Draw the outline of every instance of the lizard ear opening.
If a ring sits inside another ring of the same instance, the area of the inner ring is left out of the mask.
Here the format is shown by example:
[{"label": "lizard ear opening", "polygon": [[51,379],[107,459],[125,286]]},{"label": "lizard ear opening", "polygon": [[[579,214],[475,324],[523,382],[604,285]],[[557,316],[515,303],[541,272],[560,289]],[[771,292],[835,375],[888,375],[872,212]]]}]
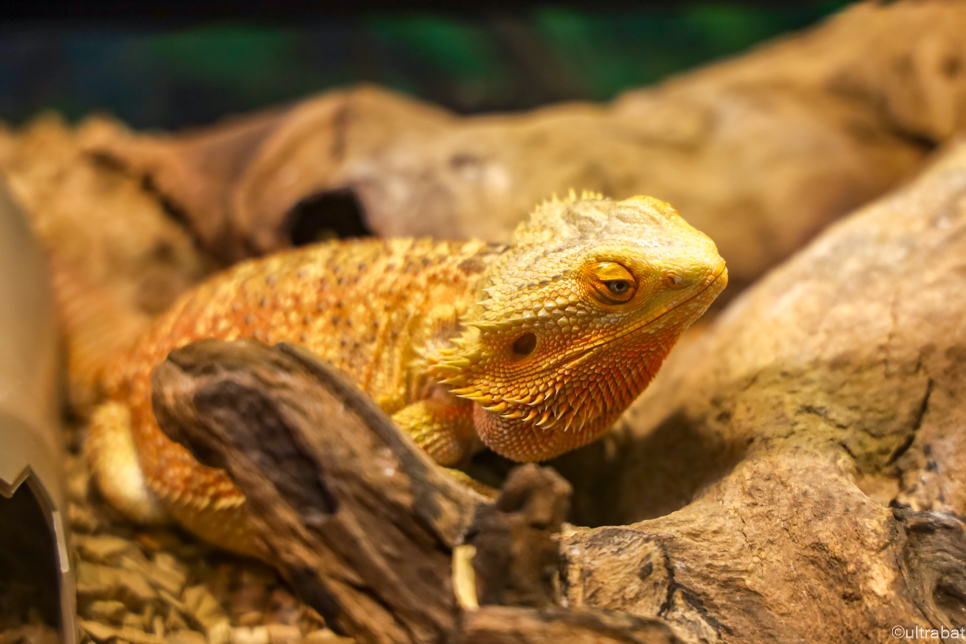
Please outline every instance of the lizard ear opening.
[{"label": "lizard ear opening", "polygon": [[512,346],[513,353],[517,355],[524,356],[530,355],[536,347],[536,335],[532,332],[526,332],[515,340]]}]

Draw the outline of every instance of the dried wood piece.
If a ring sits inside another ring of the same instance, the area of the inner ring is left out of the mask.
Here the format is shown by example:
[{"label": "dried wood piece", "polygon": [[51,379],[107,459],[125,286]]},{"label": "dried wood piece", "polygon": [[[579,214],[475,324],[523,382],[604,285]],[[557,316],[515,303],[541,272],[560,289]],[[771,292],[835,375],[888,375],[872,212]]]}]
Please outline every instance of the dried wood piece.
[{"label": "dried wood piece", "polygon": [[58,630],[42,624],[25,624],[19,626],[0,629],[0,644],[59,644],[61,640]]},{"label": "dried wood piece", "polygon": [[318,630],[310,632],[302,640],[303,644],[351,644],[352,640],[338,636],[330,630]]},{"label": "dried wood piece", "polygon": [[203,634],[195,631],[186,630],[182,630],[169,634],[165,641],[168,644],[208,644]]},{"label": "dried wood piece", "polygon": [[915,602],[933,628],[958,629],[966,625],[966,575],[963,570],[966,559],[966,526],[960,517],[938,512],[916,512],[909,509],[899,509],[894,513],[902,528],[906,540],[902,550],[903,561],[907,571]]},{"label": "dried wood piece", "polygon": [[228,627],[229,623],[225,610],[205,585],[197,585],[186,588],[182,596],[183,606],[182,611],[184,615],[203,629],[210,640],[213,639],[213,633],[220,634]]},{"label": "dried wood piece", "polygon": [[[691,347],[671,355],[661,374],[627,416],[604,471],[614,474],[606,495],[616,503],[615,524],[650,517],[636,524],[567,531],[562,542],[561,599],[571,606],[589,606],[664,618],[693,640],[750,643],[803,640],[846,644],[864,639],[889,640],[893,626],[956,629],[966,626],[966,474],[962,458],[966,445],[966,325],[966,259],[966,143],[958,143],[917,180],[829,229],[812,245],[750,289]],[[675,487],[697,497],[670,509],[651,493]]]},{"label": "dried wood piece", "polygon": [[479,603],[486,604],[536,607],[540,608],[552,606],[554,601],[553,582],[558,561],[558,536],[569,507],[570,486],[554,472],[531,464],[520,467],[511,472],[492,511],[481,516],[470,539],[476,551],[472,562],[480,590]]},{"label": "dried wood piece", "polygon": [[162,428],[190,448],[205,463],[228,469],[261,520],[256,527],[279,568],[305,599],[322,613],[331,628],[368,642],[437,641],[453,628],[456,610],[450,583],[450,556],[487,500],[446,476],[416,446],[401,436],[388,418],[346,379],[300,349],[283,346],[273,349],[252,341],[230,343],[204,341],[173,352],[154,374],[155,410]]},{"label": "dried wood piece", "polygon": [[107,601],[99,600],[93,602],[85,611],[86,615],[95,621],[103,623],[121,623],[125,615],[128,611],[128,607],[123,603],[119,601]]},{"label": "dried wood piece", "polygon": [[131,553],[137,547],[129,541],[117,536],[109,535],[78,535],[73,538],[73,544],[84,559],[92,562],[104,564],[117,564],[123,555]]},{"label": "dried wood piece", "polygon": [[[465,636],[467,641],[547,641],[548,634],[556,634],[568,641],[647,641],[675,641],[666,625],[628,617],[575,614],[552,606],[553,574],[558,562],[557,537],[566,510],[570,487],[550,470],[531,465],[512,472],[495,504],[445,475],[376,406],[338,372],[300,348],[278,345],[274,349],[250,340],[231,342],[204,340],[173,352],[154,374],[154,409],[162,428],[207,464],[226,469],[248,498],[256,518],[253,526],[283,573],[305,600],[318,609],[333,629],[364,642],[442,642]],[[476,572],[480,597],[486,601],[519,603],[551,608],[543,612],[512,612],[504,625],[487,620],[488,608],[461,618],[450,582],[453,548],[465,540],[477,547]]]},{"label": "dried wood piece", "polygon": [[142,574],[133,570],[126,570],[80,561],[76,568],[78,601],[92,601],[100,599],[118,599],[132,610],[139,610],[156,597],[156,593]]},{"label": "dried wood piece", "polygon": [[76,128],[69,128],[60,117],[49,115],[40,117],[6,141],[5,154],[0,154],[0,172],[4,173],[14,196],[28,215],[32,228],[51,258],[51,275],[65,333],[71,403],[81,411],[98,400],[101,371],[114,350],[126,349],[156,314],[170,307],[175,298],[214,269],[214,262],[204,254],[183,226],[173,220],[164,203],[142,181],[115,164],[85,152],[86,147],[123,141],[132,134],[122,124],[99,117],[88,119]]},{"label": "dried wood piece", "polygon": [[80,624],[81,628],[85,631],[97,642],[107,642],[113,640],[120,640],[129,642],[132,644],[163,644],[164,640],[162,637],[146,632],[138,628],[122,627],[124,628],[113,628],[101,623],[81,619]]}]

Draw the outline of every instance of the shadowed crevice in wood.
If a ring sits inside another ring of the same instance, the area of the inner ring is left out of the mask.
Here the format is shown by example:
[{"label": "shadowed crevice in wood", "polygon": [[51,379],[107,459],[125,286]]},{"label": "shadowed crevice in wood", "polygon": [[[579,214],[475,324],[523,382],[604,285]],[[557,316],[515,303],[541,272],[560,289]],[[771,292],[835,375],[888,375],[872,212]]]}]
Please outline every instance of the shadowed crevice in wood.
[{"label": "shadowed crevice in wood", "polygon": [[365,224],[366,219],[362,205],[352,188],[332,190],[308,197],[293,208],[286,223],[292,245],[299,246],[336,238],[342,239],[369,236],[373,234]]}]

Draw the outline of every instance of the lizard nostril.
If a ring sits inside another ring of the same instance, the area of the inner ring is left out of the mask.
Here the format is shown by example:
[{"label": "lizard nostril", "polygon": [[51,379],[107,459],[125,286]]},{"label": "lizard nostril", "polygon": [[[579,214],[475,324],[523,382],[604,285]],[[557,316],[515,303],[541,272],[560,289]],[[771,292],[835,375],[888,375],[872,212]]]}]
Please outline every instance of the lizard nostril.
[{"label": "lizard nostril", "polygon": [[678,287],[682,285],[683,279],[680,275],[673,273],[667,273],[662,280],[665,287],[670,288]]},{"label": "lizard nostril", "polygon": [[514,353],[516,354],[525,356],[531,354],[535,348],[536,344],[536,337],[534,333],[528,332],[516,339],[512,347]]}]

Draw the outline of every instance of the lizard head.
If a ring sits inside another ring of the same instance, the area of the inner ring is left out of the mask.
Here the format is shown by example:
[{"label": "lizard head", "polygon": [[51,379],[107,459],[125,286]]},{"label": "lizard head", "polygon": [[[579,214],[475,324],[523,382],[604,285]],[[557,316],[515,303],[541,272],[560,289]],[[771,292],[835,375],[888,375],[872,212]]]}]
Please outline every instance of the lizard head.
[{"label": "lizard head", "polygon": [[508,248],[482,275],[479,303],[467,313],[463,332],[440,357],[435,373],[456,395],[475,401],[474,422],[484,443],[498,453],[518,461],[544,460],[589,442],[600,436],[645,388],[682,332],[705,311],[727,283],[726,267],[712,240],[686,223],[670,205],[647,196],[615,201],[584,193],[584,198],[554,199],[539,205],[528,221],[518,227]]}]

